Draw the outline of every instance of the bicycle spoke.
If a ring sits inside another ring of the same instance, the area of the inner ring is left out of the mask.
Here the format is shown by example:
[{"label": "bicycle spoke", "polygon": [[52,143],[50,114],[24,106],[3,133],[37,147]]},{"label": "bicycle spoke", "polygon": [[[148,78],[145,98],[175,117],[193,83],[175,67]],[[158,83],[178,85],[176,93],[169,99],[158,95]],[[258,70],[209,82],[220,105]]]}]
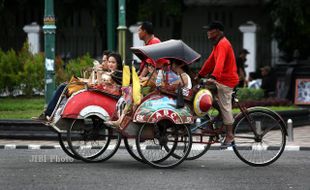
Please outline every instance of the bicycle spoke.
[{"label": "bicycle spoke", "polygon": [[[251,119],[252,124],[256,124],[254,126],[255,131],[253,131],[249,124],[249,123],[245,116],[238,118],[235,125],[234,129],[235,137],[235,142],[236,146],[233,147],[236,154],[241,160],[250,165],[255,166],[262,166],[270,164],[279,158],[283,151],[285,146],[286,141],[286,137],[284,131],[284,126],[281,125],[278,118],[266,111],[255,110],[253,111],[249,111],[248,115]],[[257,136],[253,135],[257,133]]]}]

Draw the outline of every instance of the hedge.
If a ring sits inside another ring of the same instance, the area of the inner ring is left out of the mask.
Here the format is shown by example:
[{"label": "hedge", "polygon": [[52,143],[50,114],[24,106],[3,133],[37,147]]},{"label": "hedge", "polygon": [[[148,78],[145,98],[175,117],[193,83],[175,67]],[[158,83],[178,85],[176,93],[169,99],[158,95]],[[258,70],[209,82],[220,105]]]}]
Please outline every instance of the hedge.
[{"label": "hedge", "polygon": [[[0,49],[0,95],[6,95],[13,96],[22,94],[28,96],[32,96],[36,93],[44,91],[44,54],[40,53],[33,55],[29,52],[29,48],[28,43],[24,43],[22,49],[18,52],[11,50],[5,52]],[[91,66],[93,61],[89,54],[68,61],[65,69],[64,66],[64,62],[60,57],[56,57],[55,65],[56,71],[56,84],[69,80],[72,75],[82,77],[82,71]]]}]

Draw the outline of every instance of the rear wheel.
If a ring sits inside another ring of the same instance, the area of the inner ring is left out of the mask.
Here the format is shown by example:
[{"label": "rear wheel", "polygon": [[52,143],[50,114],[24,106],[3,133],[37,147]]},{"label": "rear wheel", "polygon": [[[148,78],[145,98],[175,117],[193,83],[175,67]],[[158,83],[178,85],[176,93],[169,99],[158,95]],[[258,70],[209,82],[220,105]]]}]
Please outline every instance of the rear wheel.
[{"label": "rear wheel", "polygon": [[[254,166],[265,166],[270,164],[276,161],[280,157],[284,150],[286,142],[286,130],[284,125],[280,122],[280,118],[278,118],[271,114],[263,110],[254,110],[248,112],[248,116],[249,120],[243,115],[236,119],[234,129],[235,141],[235,145],[233,149],[236,154],[241,160],[249,165]],[[250,122],[254,129],[253,131],[250,126]]]},{"label": "rear wheel", "polygon": [[72,153],[72,152],[68,144],[67,137],[67,135],[59,133],[58,134],[58,139],[60,146],[65,153],[69,156],[75,159],[80,159],[80,157],[79,157]]},{"label": "rear wheel", "polygon": [[68,141],[69,146],[72,152],[82,160],[88,162],[99,162],[107,160],[113,156],[116,152],[120,145],[121,139],[121,135],[117,132],[112,129],[107,127],[103,124],[103,120],[97,117],[89,117],[82,120],[74,120],[69,130],[67,135]]},{"label": "rear wheel", "polygon": [[[160,122],[153,124],[146,124],[141,127],[137,136],[136,141],[138,151],[141,157],[145,162],[154,167],[161,168],[171,168],[176,166],[182,163],[186,158],[190,151],[191,147],[191,133],[189,129],[186,125],[176,125],[168,120],[161,120]],[[171,154],[179,155],[176,157]]]},{"label": "rear wheel", "polygon": [[191,150],[189,154],[186,159],[189,160],[194,160],[199,158],[205,154],[210,148],[211,146],[211,142],[213,141],[213,137],[202,133],[202,129],[207,129],[211,126],[208,125],[212,125],[211,124],[207,122],[211,120],[211,118],[208,114],[201,118],[199,118],[201,122],[197,122],[197,119],[196,122],[191,126],[192,138],[192,145]]},{"label": "rear wheel", "polygon": [[129,140],[127,137],[125,137],[123,138],[125,147],[129,154],[136,160],[140,162],[145,163],[141,158],[138,152],[137,147],[135,142],[132,142],[130,145]]}]

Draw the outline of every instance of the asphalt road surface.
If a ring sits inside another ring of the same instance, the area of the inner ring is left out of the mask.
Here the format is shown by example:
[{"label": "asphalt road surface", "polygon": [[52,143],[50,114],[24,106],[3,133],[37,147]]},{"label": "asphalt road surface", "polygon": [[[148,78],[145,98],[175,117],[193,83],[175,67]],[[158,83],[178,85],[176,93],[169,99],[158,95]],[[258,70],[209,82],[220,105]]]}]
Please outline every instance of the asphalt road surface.
[{"label": "asphalt road surface", "polygon": [[73,160],[65,155],[60,149],[44,150],[32,150],[22,149],[8,150],[2,149],[0,153],[0,189],[29,189],[33,190],[40,189],[86,189],[90,190],[97,189],[114,190],[123,189],[127,190],[148,189],[167,189],[171,190],[194,189],[204,189],[217,190],[232,189],[253,190],[260,189],[265,190],[276,189],[283,190],[287,189],[310,190],[310,151],[285,151],[281,157],[276,162],[269,166],[265,167],[252,167],[245,164],[236,157],[233,151],[224,150],[210,151],[200,159],[193,161],[187,161],[175,168],[171,169],[155,169],[133,160],[125,150],[120,150],[108,161],[101,163],[95,163],[91,164]]}]

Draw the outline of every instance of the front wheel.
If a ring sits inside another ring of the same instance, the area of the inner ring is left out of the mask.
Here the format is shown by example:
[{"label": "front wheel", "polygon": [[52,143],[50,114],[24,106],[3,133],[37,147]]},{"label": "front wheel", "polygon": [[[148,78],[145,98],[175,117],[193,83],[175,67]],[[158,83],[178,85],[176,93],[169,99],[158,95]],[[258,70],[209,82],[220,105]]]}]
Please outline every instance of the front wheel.
[{"label": "front wheel", "polygon": [[68,144],[67,137],[65,134],[58,133],[58,139],[61,149],[69,156],[75,159],[79,160],[81,158],[79,157],[72,153],[72,152]]},{"label": "front wheel", "polygon": [[248,112],[248,117],[242,115],[236,119],[234,127],[235,143],[233,149],[236,154],[241,160],[249,165],[254,166],[265,166],[270,164],[276,161],[280,157],[284,150],[286,142],[286,130],[285,126],[281,123],[280,119],[268,112],[263,110],[253,110]]},{"label": "front wheel", "polygon": [[209,130],[213,129],[212,123],[210,123],[211,118],[212,117],[207,114],[206,115],[200,118],[199,117],[200,122],[196,122],[191,126],[192,140],[192,145],[191,150],[189,154],[186,159],[189,160],[193,160],[197,159],[201,157],[210,149],[212,141],[213,141],[213,136],[207,135],[209,134],[204,134],[201,129],[209,129]]},{"label": "front wheel", "polygon": [[126,138],[128,137],[123,137],[124,143],[125,147],[128,152],[132,157],[133,158],[137,161],[144,163],[145,163],[141,158],[137,150],[137,148],[135,142],[130,143],[132,144],[129,143],[130,139]]},{"label": "front wheel", "polygon": [[[182,163],[186,158],[190,151],[191,147],[192,140],[191,133],[189,129],[186,125],[176,125],[168,120],[161,120],[160,122],[153,124],[146,124],[141,127],[137,136],[136,141],[138,151],[142,159],[148,164],[154,167],[159,168],[171,168],[176,166]],[[177,157],[172,155],[178,155]]]},{"label": "front wheel", "polygon": [[121,140],[121,135],[117,132],[112,129],[107,127],[103,124],[103,120],[95,116],[94,117],[90,117],[83,119],[74,120],[70,128],[67,133],[67,138],[69,146],[72,152],[82,160],[86,162],[99,162],[107,160],[113,156],[119,148]]}]

